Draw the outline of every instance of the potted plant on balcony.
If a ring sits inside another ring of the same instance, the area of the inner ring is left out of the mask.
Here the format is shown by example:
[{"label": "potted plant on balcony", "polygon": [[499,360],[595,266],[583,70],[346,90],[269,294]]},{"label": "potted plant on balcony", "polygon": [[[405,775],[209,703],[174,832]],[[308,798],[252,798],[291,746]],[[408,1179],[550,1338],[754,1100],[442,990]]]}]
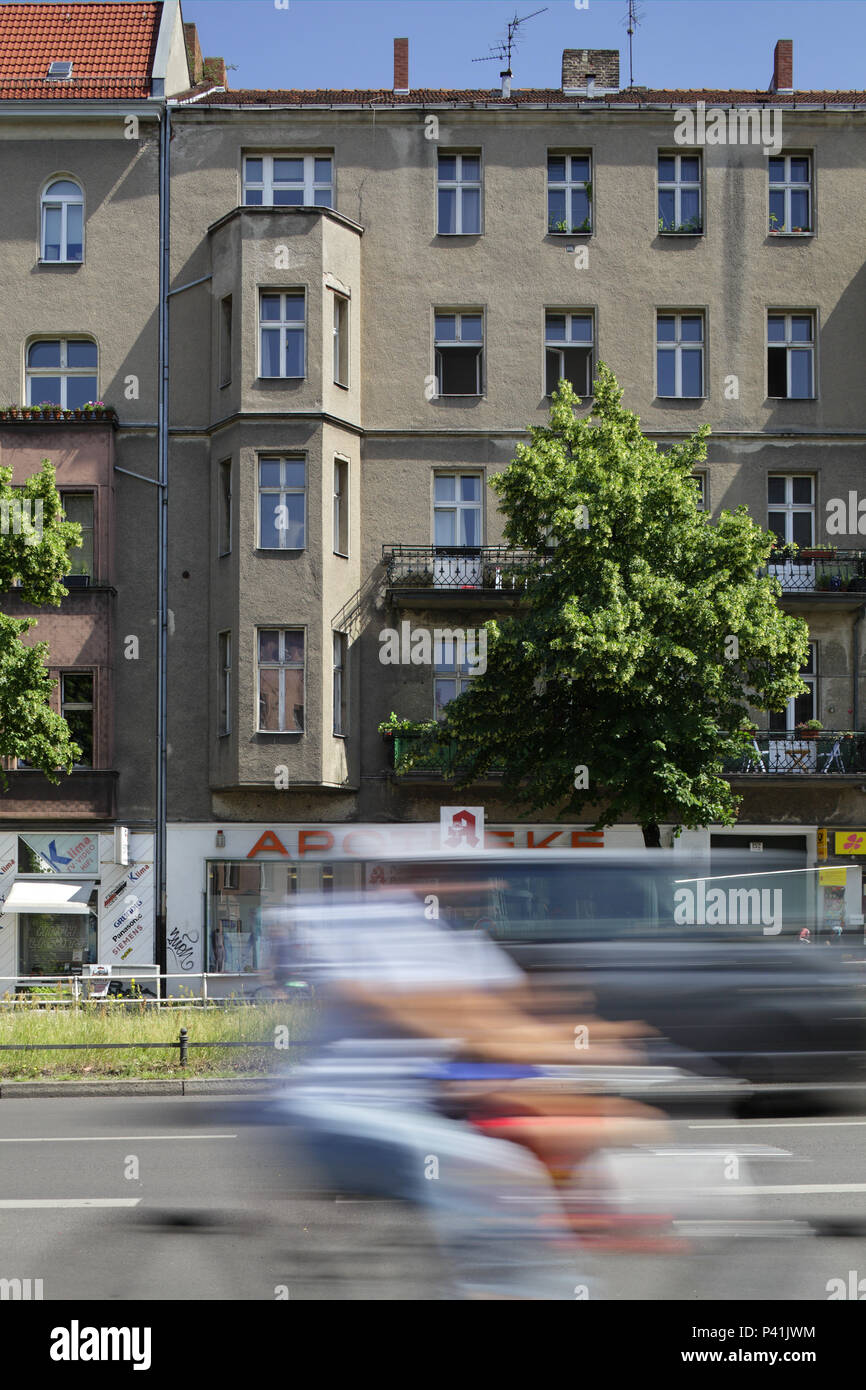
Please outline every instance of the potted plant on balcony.
[{"label": "potted plant on balcony", "polygon": [[800,723],[795,726],[795,732],[800,739],[805,740],[816,740],[823,728],[823,724],[818,719],[812,719]]},{"label": "potted plant on balcony", "polygon": [[772,565],[780,565],[788,563],[799,558],[799,546],[793,542],[776,542],[771,550],[768,563]]},{"label": "potted plant on balcony", "polygon": [[803,548],[800,552],[800,558],[810,561],[820,559],[835,559],[837,555],[837,547],[833,546],[815,548],[811,547]]}]

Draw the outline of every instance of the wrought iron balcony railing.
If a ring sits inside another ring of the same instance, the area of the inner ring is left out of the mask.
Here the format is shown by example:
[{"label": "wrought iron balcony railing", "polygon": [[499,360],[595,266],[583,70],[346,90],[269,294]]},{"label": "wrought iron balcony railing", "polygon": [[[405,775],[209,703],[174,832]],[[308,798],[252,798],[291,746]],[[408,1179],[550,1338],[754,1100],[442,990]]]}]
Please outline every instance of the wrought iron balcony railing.
[{"label": "wrought iron balcony railing", "polygon": [[863,775],[866,771],[866,732],[836,731],[823,730],[813,737],[794,731],[776,733],[762,730],[755,735],[751,748],[744,755],[725,764],[724,772],[729,775],[792,774],[796,775],[837,774]]},{"label": "wrought iron balcony railing", "polygon": [[435,546],[423,547],[385,544],[382,551],[388,587],[399,590],[415,590],[424,588],[451,592],[471,590],[490,593],[519,594],[546,563],[545,552],[512,547],[453,547]]},{"label": "wrought iron balcony railing", "polygon": [[759,572],[778,579],[784,592],[814,593],[819,592],[833,593],[859,591],[866,591],[866,550],[843,550],[833,547],[800,550],[794,555],[772,561]]},{"label": "wrought iron balcony railing", "polygon": [[[751,748],[742,756],[728,761],[722,770],[728,776],[793,775],[866,775],[866,731],[824,731],[812,737],[794,731],[777,733],[761,731],[755,735]],[[452,742],[437,743],[434,736],[405,732],[395,735],[393,741],[393,765],[396,772],[435,772],[451,776],[458,767],[456,745]]]}]

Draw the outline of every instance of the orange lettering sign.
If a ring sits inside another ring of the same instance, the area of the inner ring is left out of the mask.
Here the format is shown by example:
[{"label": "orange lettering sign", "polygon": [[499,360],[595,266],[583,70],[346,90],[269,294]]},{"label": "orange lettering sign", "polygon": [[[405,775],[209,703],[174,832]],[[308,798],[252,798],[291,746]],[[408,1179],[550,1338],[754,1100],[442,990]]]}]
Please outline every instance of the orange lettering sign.
[{"label": "orange lettering sign", "polygon": [[269,830],[263,833],[249,852],[247,856],[248,858],[256,856],[259,853],[268,851],[278,853],[284,856],[288,857],[288,852],[282,843],[273,831]]}]

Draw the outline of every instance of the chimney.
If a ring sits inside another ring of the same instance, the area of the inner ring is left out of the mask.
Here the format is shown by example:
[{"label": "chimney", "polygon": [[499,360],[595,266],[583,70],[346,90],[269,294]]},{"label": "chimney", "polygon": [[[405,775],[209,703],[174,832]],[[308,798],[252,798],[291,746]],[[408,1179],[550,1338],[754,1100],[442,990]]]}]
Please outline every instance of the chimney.
[{"label": "chimney", "polygon": [[204,80],[216,86],[227,88],[227,72],[225,60],[220,57],[206,57],[203,63],[203,74]]},{"label": "chimney", "polygon": [[769,90],[774,93],[787,92],[793,92],[793,41],[789,39],[780,39],[776,44],[774,52],[774,65],[772,82]]},{"label": "chimney", "polygon": [[183,27],[191,80],[193,86],[199,85],[202,81],[203,73],[203,59],[195,23],[184,23]]},{"label": "chimney", "polygon": [[409,42],[408,37],[394,38],[394,70],[393,89],[395,93],[404,94],[409,93]]},{"label": "chimney", "polygon": [[565,49],[562,54],[562,89],[564,93],[595,95],[619,90],[619,50],[597,50]]}]

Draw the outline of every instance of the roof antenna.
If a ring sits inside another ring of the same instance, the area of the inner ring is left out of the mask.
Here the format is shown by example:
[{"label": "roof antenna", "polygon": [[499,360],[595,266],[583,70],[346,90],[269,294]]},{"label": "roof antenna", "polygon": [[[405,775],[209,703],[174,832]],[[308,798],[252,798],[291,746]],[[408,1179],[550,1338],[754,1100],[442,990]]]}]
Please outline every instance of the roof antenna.
[{"label": "roof antenna", "polygon": [[508,23],[506,39],[495,45],[491,45],[491,56],[471,59],[474,61],[492,61],[496,59],[505,61],[507,67],[499,73],[502,80],[502,98],[510,97],[511,89],[511,79],[513,75],[511,68],[512,51],[516,46],[516,32],[519,26],[529,19],[547,11],[548,6],[523,17],[516,16]]},{"label": "roof antenna", "polygon": [[643,12],[638,10],[636,0],[628,0],[628,13],[626,18],[623,22],[627,27],[629,55],[629,87],[634,87],[633,74],[633,38],[635,30],[643,16]]}]

